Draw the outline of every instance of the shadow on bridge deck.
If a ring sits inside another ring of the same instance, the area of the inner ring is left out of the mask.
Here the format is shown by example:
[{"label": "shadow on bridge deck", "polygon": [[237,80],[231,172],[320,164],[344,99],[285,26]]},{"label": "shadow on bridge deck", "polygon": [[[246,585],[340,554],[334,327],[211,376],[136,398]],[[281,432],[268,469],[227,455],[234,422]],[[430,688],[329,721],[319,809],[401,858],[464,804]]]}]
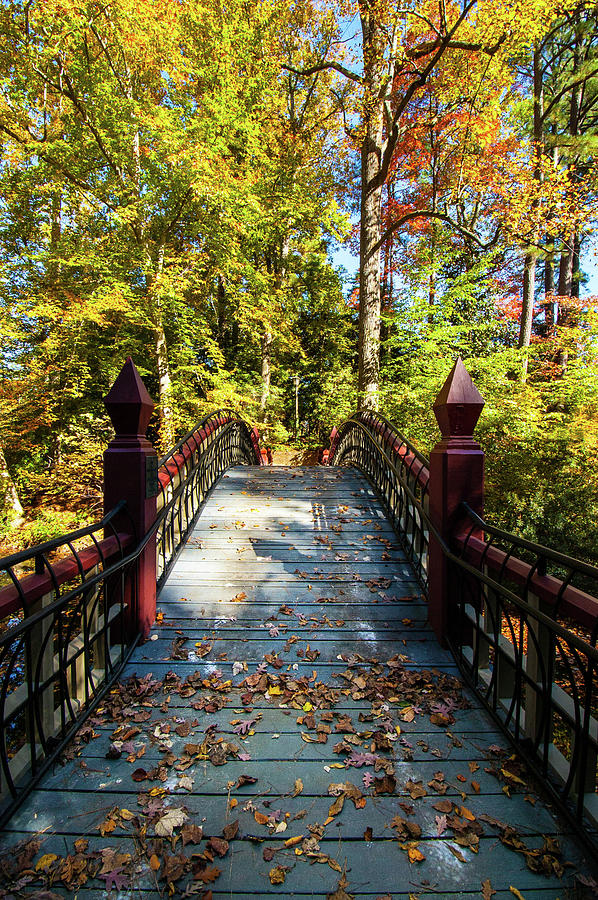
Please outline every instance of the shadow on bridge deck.
[{"label": "shadow on bridge deck", "polygon": [[138,648],[124,681],[82,732],[64,767],[57,767],[12,820],[4,836],[5,846],[36,837],[58,895],[140,897],[161,896],[383,898],[444,897],[548,898],[583,896],[576,876],[590,873],[572,838],[564,832],[485,713],[460,684],[452,657],[440,648],[426,624],[426,608],[411,569],[369,485],[355,470],[275,467],[232,469],[219,483],[161,593],[159,621],[150,641]]}]

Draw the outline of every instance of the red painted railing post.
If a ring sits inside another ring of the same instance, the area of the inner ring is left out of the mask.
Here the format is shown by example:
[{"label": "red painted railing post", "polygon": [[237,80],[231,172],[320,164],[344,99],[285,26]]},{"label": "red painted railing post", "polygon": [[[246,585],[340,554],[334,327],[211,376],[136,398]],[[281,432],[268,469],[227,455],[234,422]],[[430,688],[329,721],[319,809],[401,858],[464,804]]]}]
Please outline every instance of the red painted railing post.
[{"label": "red painted railing post", "polygon": [[[484,452],[472,435],[484,405],[484,400],[473,383],[462,361],[458,358],[434,404],[434,412],[443,437],[430,453],[429,511],[431,522],[448,545],[463,517],[459,506],[465,500],[473,510],[481,515],[483,510]],[[438,540],[431,534],[429,550],[428,584],[429,620],[441,644],[445,644],[451,606],[451,591],[449,565]]]},{"label": "red painted railing post", "polygon": [[[133,527],[137,542],[145,535],[156,519],[156,498],[158,491],[157,456],[153,446],[146,438],[147,428],[154,404],[129,356],[104,402],[116,433],[104,454],[104,509],[106,513],[124,498],[127,506],[116,525],[118,530],[128,530]],[[128,599],[133,608],[129,608],[127,627],[132,634],[139,633],[146,638],[155,619],[156,611],[156,541],[154,535],[138,560],[136,584]]]}]

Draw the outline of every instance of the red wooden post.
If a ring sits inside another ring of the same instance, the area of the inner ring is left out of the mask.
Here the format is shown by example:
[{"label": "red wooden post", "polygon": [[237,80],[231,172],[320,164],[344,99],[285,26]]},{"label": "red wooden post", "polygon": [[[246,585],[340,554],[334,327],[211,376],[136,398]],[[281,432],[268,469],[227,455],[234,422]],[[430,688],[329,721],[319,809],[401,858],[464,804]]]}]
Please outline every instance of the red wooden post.
[{"label": "red wooden post", "polygon": [[[156,519],[156,499],[158,491],[157,456],[153,446],[145,436],[154,404],[129,356],[104,402],[116,433],[104,454],[104,512],[108,512],[121,500],[126,500],[127,508],[116,523],[117,529],[128,531],[133,526],[137,541],[144,536]],[[133,609],[129,608],[128,627],[132,634],[139,633],[146,638],[155,619],[156,611],[156,542],[154,537],[148,544],[138,560],[136,588],[133,592]]]},{"label": "red wooden post", "polygon": [[[445,542],[450,545],[452,536],[463,519],[460,505],[463,500],[481,516],[483,511],[484,453],[472,435],[484,405],[484,400],[473,383],[459,356],[434,404],[434,412],[443,437],[430,453],[429,512],[432,522]],[[429,552],[429,620],[440,642],[445,645],[451,603],[449,566],[439,543],[431,533]]]}]

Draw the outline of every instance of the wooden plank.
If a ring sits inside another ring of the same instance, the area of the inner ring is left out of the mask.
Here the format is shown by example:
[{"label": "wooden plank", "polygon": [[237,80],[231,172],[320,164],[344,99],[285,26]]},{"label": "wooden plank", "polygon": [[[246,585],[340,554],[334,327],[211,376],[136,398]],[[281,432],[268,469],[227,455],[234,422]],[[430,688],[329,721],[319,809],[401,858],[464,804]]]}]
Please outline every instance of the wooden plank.
[{"label": "wooden plank", "polygon": [[[334,837],[320,842],[322,852],[334,859],[341,870],[346,869],[350,890],[365,892],[392,892],[397,885],[418,886],[424,878],[431,885],[443,885],[441,896],[460,895],[461,891],[480,892],[480,872],[493,883],[508,880],[522,891],[547,886],[544,877],[533,873],[527,867],[523,858],[510,852],[493,838],[481,838],[477,855],[462,847],[461,854],[466,862],[459,862],[448,849],[447,842],[440,839],[420,841],[420,845],[425,854],[425,861],[413,867],[397,840],[352,840],[343,836],[339,827]],[[292,896],[298,889],[311,891],[313,896],[324,897],[335,889],[340,875],[327,865],[311,865],[308,858],[297,857],[292,849],[280,849],[271,863],[263,860],[263,845],[245,840],[234,840],[226,857],[219,861],[220,876],[217,885],[236,897],[240,891],[262,892],[269,887],[268,871],[276,865],[288,866],[283,895]],[[108,847],[137,856],[137,848],[132,837],[111,835],[107,837],[90,837],[90,850]],[[155,892],[155,881],[145,858],[145,865],[134,879],[134,885]],[[43,839],[43,853],[65,853],[64,839],[57,835],[49,835]],[[267,845],[282,845],[283,841],[268,839]],[[8,840],[16,841],[19,833],[12,833]],[[579,860],[579,854],[574,852],[573,860]]]}]

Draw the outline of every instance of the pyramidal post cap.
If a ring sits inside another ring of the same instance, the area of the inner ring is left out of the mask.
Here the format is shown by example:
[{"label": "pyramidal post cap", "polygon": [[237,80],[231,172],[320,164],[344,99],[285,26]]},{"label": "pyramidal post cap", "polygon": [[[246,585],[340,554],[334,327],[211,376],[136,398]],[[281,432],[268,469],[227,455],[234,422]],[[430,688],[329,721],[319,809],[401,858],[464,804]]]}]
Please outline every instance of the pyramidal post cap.
[{"label": "pyramidal post cap", "polygon": [[472,380],[459,355],[434,403],[433,408],[443,438],[458,437],[471,437],[483,409],[485,402]]},{"label": "pyramidal post cap", "polygon": [[145,437],[152,412],[155,404],[145,387],[130,355],[126,360],[111,389],[104,399],[105,406],[112,422],[117,437]]}]

